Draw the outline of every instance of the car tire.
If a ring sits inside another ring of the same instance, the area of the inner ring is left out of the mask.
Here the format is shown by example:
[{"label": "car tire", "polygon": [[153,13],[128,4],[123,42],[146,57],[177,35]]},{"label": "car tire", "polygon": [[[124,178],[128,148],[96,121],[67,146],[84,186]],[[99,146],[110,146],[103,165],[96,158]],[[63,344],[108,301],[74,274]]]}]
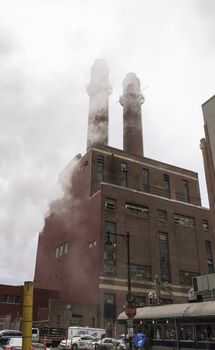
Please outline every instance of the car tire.
[{"label": "car tire", "polygon": [[78,350],[78,348],[77,344],[72,344],[72,350]]}]

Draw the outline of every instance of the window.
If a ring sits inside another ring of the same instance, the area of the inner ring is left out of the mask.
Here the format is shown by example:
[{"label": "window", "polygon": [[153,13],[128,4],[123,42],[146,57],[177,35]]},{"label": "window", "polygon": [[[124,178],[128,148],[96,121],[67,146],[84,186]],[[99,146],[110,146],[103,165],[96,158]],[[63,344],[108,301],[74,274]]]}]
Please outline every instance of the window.
[{"label": "window", "polygon": [[121,186],[127,187],[127,164],[125,163],[121,163]]},{"label": "window", "polygon": [[205,231],[209,231],[209,225],[208,220],[204,219],[203,218],[202,223],[203,228]]},{"label": "window", "polygon": [[143,169],[143,191],[148,193],[149,191],[149,173],[148,169]]},{"label": "window", "polygon": [[69,248],[68,243],[69,242],[64,242],[66,243],[59,245],[61,246],[56,247],[55,252],[55,256],[58,257],[68,253]]},{"label": "window", "polygon": [[63,250],[64,246],[62,245],[60,245],[59,250],[59,256],[62,256],[63,254]]},{"label": "window", "polygon": [[144,296],[136,296],[135,300],[136,298],[136,306],[137,308],[146,306],[146,297]]},{"label": "window", "polygon": [[129,214],[140,215],[138,216],[148,217],[149,215],[149,208],[145,206],[133,204],[134,203],[126,203],[125,207],[127,210]]},{"label": "window", "polygon": [[72,314],[72,320],[70,321],[70,325],[73,326],[83,326],[83,315],[80,315]]},{"label": "window", "polygon": [[163,176],[164,186],[164,197],[169,198],[171,198],[170,190],[170,186],[169,175],[164,174]]},{"label": "window", "polygon": [[170,269],[169,247],[168,240],[168,235],[169,234],[160,232],[159,234],[160,246],[160,262],[161,274],[161,278],[162,282],[171,282]]},{"label": "window", "polygon": [[176,339],[176,330],[175,326],[174,321],[170,320],[169,323],[167,319],[166,324],[164,324],[164,339],[170,340],[175,339]]},{"label": "window", "polygon": [[90,248],[95,247],[97,243],[96,240],[92,240],[94,241],[90,241],[88,244],[89,249]]},{"label": "window", "polygon": [[[105,224],[105,230],[106,234],[107,232],[114,233],[115,235],[116,231],[116,223],[114,222],[106,221]],[[115,236],[112,235],[110,235],[110,239],[111,239]],[[114,240],[115,242],[115,237]]]},{"label": "window", "polygon": [[105,203],[105,208],[113,210],[116,209],[116,200],[114,199],[106,198]]},{"label": "window", "polygon": [[195,221],[193,217],[177,214],[175,214],[174,219],[176,224],[177,224],[190,227],[194,227],[195,225]]},{"label": "window", "polygon": [[151,266],[147,265],[132,264],[130,265],[131,273],[131,278],[137,280],[151,280]]},{"label": "window", "polygon": [[3,295],[2,297],[2,301],[3,303],[16,304],[21,304],[21,296],[13,295]]},{"label": "window", "polygon": [[205,323],[196,325],[196,334],[197,340],[203,342],[205,341],[214,343],[214,339],[215,335],[214,330],[215,332],[214,325],[212,324],[203,324]]},{"label": "window", "polygon": [[193,332],[193,328],[192,325],[191,325],[184,324],[179,326],[179,336],[180,340],[193,340],[194,338]]},{"label": "window", "polygon": [[64,254],[68,253],[68,244],[67,241],[64,245]]},{"label": "window", "polygon": [[166,222],[167,218],[167,212],[165,210],[157,209],[157,218],[160,220],[165,220]]},{"label": "window", "polygon": [[58,257],[59,255],[59,247],[56,247],[56,251],[55,256]]},{"label": "window", "polygon": [[208,272],[209,274],[214,272],[213,263],[212,253],[211,246],[211,242],[209,241],[205,241],[206,256],[207,258]]},{"label": "window", "polygon": [[179,271],[179,278],[180,284],[190,286],[192,286],[192,278],[198,276],[199,276],[199,274],[194,272],[184,271]]},{"label": "window", "polygon": [[104,296],[104,318],[110,322],[114,322],[116,318],[116,296],[115,294],[105,293]]},{"label": "window", "polygon": [[184,202],[190,203],[188,202],[190,202],[189,191],[188,181],[187,180],[183,180],[183,196]]},{"label": "window", "polygon": [[104,179],[104,157],[100,156],[97,156],[97,184],[98,188],[100,188],[100,184]]},{"label": "window", "polygon": [[115,273],[116,271],[116,246],[115,241],[116,243],[116,238],[115,236],[110,234],[109,236],[110,242],[112,244],[106,244],[107,242],[108,232],[113,234],[116,233],[116,223],[107,221],[105,223],[104,246],[104,273],[111,274]]}]

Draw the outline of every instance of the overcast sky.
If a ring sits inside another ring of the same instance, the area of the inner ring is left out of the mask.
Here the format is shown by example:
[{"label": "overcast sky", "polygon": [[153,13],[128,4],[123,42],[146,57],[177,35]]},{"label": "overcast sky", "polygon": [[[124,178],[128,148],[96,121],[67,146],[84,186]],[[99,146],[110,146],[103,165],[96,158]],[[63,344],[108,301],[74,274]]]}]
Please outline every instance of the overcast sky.
[{"label": "overcast sky", "polygon": [[90,77],[90,68],[96,59],[103,58],[109,67],[111,84],[113,91],[109,101],[110,111],[110,128],[109,145],[122,149],[122,108],[119,103],[119,97],[122,93],[122,81],[128,72],[135,72],[140,79],[145,101],[142,109],[145,156],[198,172],[200,181],[202,199],[204,207],[208,205],[203,167],[202,155],[199,147],[200,139],[204,136],[201,104],[215,94],[215,0],[209,0],[18,0],[0,0],[0,238],[0,284],[23,284],[24,281],[33,279],[38,234],[43,228],[44,217],[47,212],[50,200],[60,195],[60,190],[56,183],[59,173],[77,153],[85,154],[86,146],[88,107],[88,97],[86,90]]}]

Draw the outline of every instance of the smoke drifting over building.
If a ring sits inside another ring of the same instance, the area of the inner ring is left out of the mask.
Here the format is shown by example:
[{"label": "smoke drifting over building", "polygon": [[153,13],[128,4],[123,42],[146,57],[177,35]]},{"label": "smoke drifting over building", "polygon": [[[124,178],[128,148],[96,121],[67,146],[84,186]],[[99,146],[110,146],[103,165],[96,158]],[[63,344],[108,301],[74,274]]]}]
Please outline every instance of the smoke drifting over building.
[{"label": "smoke drifting over building", "polygon": [[87,92],[90,96],[89,105],[88,136],[87,137],[87,149],[89,149],[93,144],[108,145],[108,98],[112,91],[112,89],[109,83],[109,72],[106,63],[101,59],[95,61],[95,62],[91,69],[91,78],[90,83],[87,88]]}]

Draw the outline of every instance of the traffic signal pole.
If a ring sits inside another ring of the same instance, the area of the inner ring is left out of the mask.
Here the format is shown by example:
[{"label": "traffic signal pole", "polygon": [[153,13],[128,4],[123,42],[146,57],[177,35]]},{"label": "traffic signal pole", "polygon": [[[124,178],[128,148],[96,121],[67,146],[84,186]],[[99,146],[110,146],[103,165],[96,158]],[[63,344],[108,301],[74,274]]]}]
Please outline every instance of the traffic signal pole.
[{"label": "traffic signal pole", "polygon": [[[107,240],[105,244],[110,245],[112,245],[112,243],[110,239],[110,235],[115,236],[119,236],[123,238],[126,244],[127,248],[127,284],[128,288],[127,301],[127,305],[129,308],[129,301],[131,298],[131,279],[130,260],[130,235],[128,231],[126,234],[113,233],[108,231],[107,234]],[[135,306],[135,314],[133,315],[127,315],[128,317],[128,322],[127,324],[128,328],[129,346],[129,350],[132,350],[132,346],[133,330],[133,318],[136,313],[136,304]],[[130,307],[132,305],[133,309],[133,303],[130,303]]]}]

